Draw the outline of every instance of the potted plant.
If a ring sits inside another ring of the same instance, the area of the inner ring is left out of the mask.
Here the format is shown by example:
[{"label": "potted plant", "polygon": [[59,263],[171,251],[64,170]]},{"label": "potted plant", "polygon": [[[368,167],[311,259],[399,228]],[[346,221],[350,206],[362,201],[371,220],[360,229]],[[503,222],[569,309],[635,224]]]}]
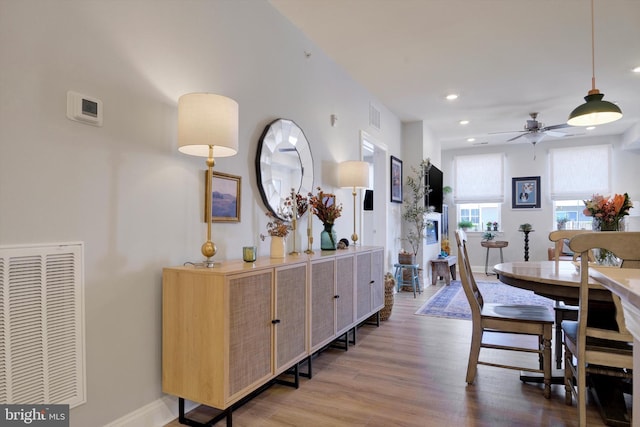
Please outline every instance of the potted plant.
[{"label": "potted plant", "polygon": [[528,223],[524,223],[519,226],[519,231],[526,232],[530,232],[532,229],[532,225]]},{"label": "potted plant", "polygon": [[463,220],[458,223],[458,227],[464,231],[466,231],[474,226],[472,222],[468,220]]},{"label": "potted plant", "polygon": [[484,233],[483,232],[482,239],[485,241],[489,241],[494,239],[495,238],[495,234],[492,232],[488,231]]},{"label": "potted plant", "polygon": [[493,231],[498,231],[498,224],[499,226],[498,222],[493,222]]},{"label": "potted plant", "polygon": [[569,220],[567,216],[557,219],[557,230],[563,230],[566,228],[566,224]]},{"label": "potted plant", "polygon": [[[285,258],[286,244],[285,239],[291,229],[290,225],[274,215],[270,211],[265,214],[271,219],[267,224],[267,232],[270,237],[271,235],[270,256],[272,258]],[[266,237],[264,234],[260,234],[260,238],[263,242]]]},{"label": "potted plant", "polygon": [[411,174],[407,175],[406,184],[407,191],[403,206],[402,219],[406,222],[408,229],[405,239],[409,242],[414,256],[416,255],[422,245],[428,220],[425,219],[425,214],[432,211],[429,207],[425,206],[425,196],[431,191],[425,183],[425,179],[431,167],[430,159],[428,158],[421,161],[418,167],[411,166]]},{"label": "potted plant", "polygon": [[493,223],[491,221],[487,221],[486,225],[487,229],[487,231],[491,231],[491,228]]}]

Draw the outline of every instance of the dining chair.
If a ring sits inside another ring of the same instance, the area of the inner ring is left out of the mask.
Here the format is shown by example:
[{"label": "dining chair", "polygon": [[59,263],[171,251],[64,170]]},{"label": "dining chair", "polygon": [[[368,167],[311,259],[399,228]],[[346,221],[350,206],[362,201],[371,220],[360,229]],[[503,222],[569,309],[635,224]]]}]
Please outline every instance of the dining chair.
[{"label": "dining chair", "polygon": [[[563,357],[562,336],[562,331],[561,324],[563,320],[577,320],[578,314],[578,306],[572,305],[567,305],[563,300],[556,300],[554,308],[555,316],[555,352],[556,368],[561,369]],[[557,267],[563,252],[563,248],[566,242],[576,235],[592,231],[590,230],[556,230],[549,233],[549,240],[554,243],[551,260],[555,261]],[[578,258],[579,254],[575,252],[572,257],[574,261]]]},{"label": "dining chair", "polygon": [[[613,318],[614,324],[612,329],[594,325],[595,321],[589,321],[590,313],[593,309],[589,303],[589,270],[590,266],[588,254],[593,248],[601,248],[611,250],[622,262],[621,268],[640,268],[640,232],[590,232],[577,235],[570,240],[570,248],[575,252],[580,254],[580,285],[578,321],[565,320],[561,323],[564,334],[565,362],[565,403],[570,406],[575,395],[578,409],[580,426],[586,426],[586,382],[587,374],[607,375],[628,379],[632,379],[633,357],[633,338],[626,327],[620,299],[617,295],[611,293],[614,309]],[[602,321],[600,314],[593,319]]]},{"label": "dining chair", "polygon": [[[466,246],[466,234],[459,229],[456,234],[461,282],[471,309],[472,317],[472,338],[466,378],[467,384],[473,384],[477,373],[477,364],[516,370],[539,373],[543,374],[544,390],[544,397],[549,399],[551,388],[551,348],[552,328],[554,320],[552,313],[545,306],[529,305],[510,305],[485,303],[481,292],[473,276]],[[538,354],[538,368],[508,365],[480,360],[480,352],[481,348],[532,353]],[[483,341],[484,332],[526,335],[535,336],[537,340],[537,346],[499,344]]]}]

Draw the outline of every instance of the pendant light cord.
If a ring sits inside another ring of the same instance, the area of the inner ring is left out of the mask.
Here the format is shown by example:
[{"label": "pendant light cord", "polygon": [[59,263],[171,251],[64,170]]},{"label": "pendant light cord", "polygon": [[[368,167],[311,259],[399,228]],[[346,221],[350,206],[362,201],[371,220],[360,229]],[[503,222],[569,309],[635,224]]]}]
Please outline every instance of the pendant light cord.
[{"label": "pendant light cord", "polygon": [[594,23],[594,0],[591,0],[591,21],[592,55],[592,90],[596,92],[595,77],[595,46]]}]

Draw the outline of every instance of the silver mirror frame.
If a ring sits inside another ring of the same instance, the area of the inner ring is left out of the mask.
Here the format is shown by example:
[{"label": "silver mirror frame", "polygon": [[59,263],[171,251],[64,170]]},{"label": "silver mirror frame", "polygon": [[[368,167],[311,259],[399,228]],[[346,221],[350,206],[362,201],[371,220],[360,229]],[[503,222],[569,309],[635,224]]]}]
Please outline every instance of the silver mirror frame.
[{"label": "silver mirror frame", "polygon": [[313,188],[313,160],[309,143],[303,131],[296,123],[291,120],[279,118],[273,121],[266,126],[260,138],[255,162],[258,187],[262,200],[269,211],[282,220],[291,220],[283,210],[284,200],[289,197],[292,189],[296,192],[306,197]]}]

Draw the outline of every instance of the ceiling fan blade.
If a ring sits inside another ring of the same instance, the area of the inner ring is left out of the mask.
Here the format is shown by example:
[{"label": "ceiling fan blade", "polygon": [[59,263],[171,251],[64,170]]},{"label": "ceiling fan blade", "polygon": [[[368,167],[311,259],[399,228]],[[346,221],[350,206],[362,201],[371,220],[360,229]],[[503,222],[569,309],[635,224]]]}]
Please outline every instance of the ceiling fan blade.
[{"label": "ceiling fan blade", "polygon": [[560,124],[549,126],[547,126],[542,129],[544,131],[558,129],[566,128],[571,126],[565,123],[561,124]]},{"label": "ceiling fan blade", "polygon": [[528,131],[516,130],[514,131],[508,131],[494,132],[490,132],[488,133],[489,135],[494,134],[514,133],[519,133],[517,132],[523,133]]},{"label": "ceiling fan blade", "polygon": [[522,133],[524,134],[521,134],[512,138],[507,140],[506,142],[510,142],[515,140],[525,135],[526,135],[526,133]]},{"label": "ceiling fan blade", "polygon": [[567,136],[566,133],[562,132],[545,130],[544,133],[547,135],[549,135],[557,138]]}]

